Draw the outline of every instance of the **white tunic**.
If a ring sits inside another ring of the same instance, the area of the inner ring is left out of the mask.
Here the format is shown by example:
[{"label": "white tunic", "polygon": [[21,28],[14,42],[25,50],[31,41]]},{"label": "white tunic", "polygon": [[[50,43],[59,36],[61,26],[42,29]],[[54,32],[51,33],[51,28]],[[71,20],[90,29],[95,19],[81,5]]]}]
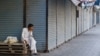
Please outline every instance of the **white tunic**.
[{"label": "white tunic", "polygon": [[29,45],[31,49],[31,51],[34,51],[32,52],[37,53],[36,44],[36,42],[33,36],[33,32],[29,32],[28,29],[29,28],[23,28],[22,35],[22,41],[25,41],[23,40],[27,41],[27,42]]}]

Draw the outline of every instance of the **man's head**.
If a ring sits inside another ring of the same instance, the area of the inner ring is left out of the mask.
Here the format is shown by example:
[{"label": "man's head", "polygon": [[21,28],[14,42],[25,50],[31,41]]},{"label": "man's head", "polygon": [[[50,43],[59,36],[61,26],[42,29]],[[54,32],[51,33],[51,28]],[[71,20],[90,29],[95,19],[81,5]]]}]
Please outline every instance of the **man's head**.
[{"label": "man's head", "polygon": [[29,24],[28,27],[28,28],[29,31],[33,31],[34,27],[34,25],[33,24]]}]

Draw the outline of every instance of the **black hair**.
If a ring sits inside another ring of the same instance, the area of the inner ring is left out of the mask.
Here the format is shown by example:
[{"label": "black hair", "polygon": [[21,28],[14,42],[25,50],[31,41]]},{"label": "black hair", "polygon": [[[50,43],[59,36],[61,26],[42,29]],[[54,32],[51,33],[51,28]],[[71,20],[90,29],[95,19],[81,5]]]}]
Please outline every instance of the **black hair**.
[{"label": "black hair", "polygon": [[33,27],[35,25],[31,24],[28,24],[28,28]]}]

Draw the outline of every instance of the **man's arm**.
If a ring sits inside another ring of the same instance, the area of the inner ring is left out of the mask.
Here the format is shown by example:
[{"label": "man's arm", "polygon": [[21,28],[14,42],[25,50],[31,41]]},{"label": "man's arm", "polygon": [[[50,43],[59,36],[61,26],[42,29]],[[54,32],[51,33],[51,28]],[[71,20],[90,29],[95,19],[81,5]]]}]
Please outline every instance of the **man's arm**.
[{"label": "man's arm", "polygon": [[24,44],[28,44],[25,38],[25,27],[22,31],[22,41]]}]

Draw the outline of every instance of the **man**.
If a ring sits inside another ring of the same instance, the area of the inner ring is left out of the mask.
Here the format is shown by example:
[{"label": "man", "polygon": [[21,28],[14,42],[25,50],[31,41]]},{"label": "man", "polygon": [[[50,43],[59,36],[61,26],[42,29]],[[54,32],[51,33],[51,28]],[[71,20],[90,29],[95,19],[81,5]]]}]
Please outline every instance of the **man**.
[{"label": "man", "polygon": [[28,44],[30,47],[32,54],[36,54],[35,55],[37,54],[36,43],[36,42],[33,36],[34,25],[33,24],[29,24],[28,27],[23,29],[22,34],[22,40],[24,44]]}]

